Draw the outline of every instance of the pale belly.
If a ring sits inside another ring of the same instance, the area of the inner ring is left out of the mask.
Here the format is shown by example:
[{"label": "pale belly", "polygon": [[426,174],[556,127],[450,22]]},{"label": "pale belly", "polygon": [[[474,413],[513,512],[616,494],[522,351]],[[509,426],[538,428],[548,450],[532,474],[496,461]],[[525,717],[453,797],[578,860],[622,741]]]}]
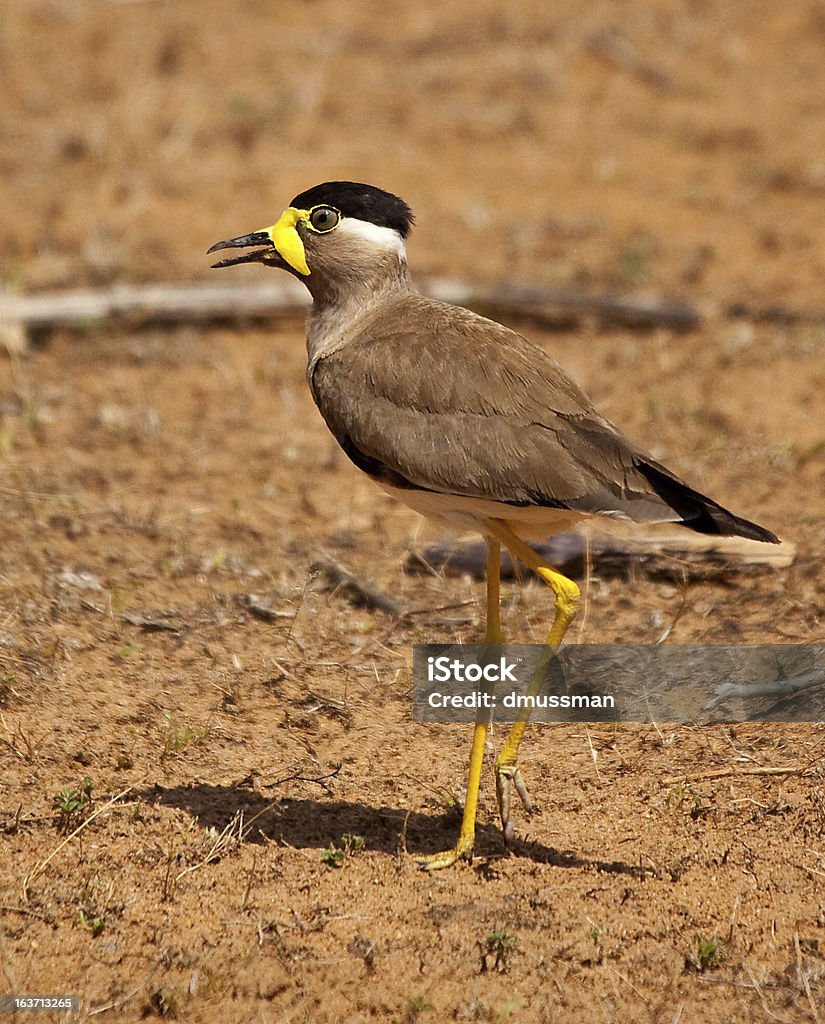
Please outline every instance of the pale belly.
[{"label": "pale belly", "polygon": [[457,530],[474,530],[485,534],[484,520],[494,519],[504,523],[520,538],[539,540],[572,529],[584,520],[593,517],[574,511],[534,506],[518,507],[486,499],[399,488],[381,483],[382,489],[392,497],[425,517],[439,521]]}]

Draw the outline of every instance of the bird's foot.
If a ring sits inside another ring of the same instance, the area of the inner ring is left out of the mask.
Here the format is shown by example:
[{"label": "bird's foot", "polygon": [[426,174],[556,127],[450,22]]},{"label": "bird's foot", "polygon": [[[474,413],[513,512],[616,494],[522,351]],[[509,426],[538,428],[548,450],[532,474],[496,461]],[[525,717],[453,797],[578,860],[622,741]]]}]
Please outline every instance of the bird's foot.
[{"label": "bird's foot", "polygon": [[472,862],[473,848],[473,838],[471,835],[468,840],[461,836],[453,849],[429,855],[418,855],[413,858],[422,870],[431,872],[450,867],[463,858]]},{"label": "bird's foot", "polygon": [[514,828],[510,819],[511,799],[511,788],[514,787],[528,815],[532,813],[532,804],[525,784],[517,764],[502,764],[497,762],[495,767],[496,777],[496,789],[505,847],[509,849],[514,833]]}]

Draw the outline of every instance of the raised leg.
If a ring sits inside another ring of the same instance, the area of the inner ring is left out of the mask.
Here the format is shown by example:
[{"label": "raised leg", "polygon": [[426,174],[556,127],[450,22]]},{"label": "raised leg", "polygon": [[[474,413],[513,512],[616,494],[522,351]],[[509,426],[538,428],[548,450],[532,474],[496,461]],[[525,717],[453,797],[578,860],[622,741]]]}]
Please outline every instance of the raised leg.
[{"label": "raised leg", "polygon": [[[457,843],[451,850],[431,855],[415,857],[424,870],[432,871],[451,866],[460,858],[472,859],[478,798],[488,724],[486,719],[476,721],[474,728],[467,788],[461,827]],[[486,623],[485,644],[497,644],[502,642],[502,633],[500,623],[500,541],[490,537],[487,541],[487,568]]]},{"label": "raised leg", "polygon": [[[485,524],[492,535],[538,575],[555,593],[555,617],[545,643],[546,648],[527,691],[528,695],[535,695],[540,690],[547,665],[555,656],[567,630],[576,615],[580,594],[578,585],[552,568],[529,546],[500,521],[490,520]],[[533,808],[518,766],[518,752],[529,718],[529,709],[520,710],[519,718],[512,726],[505,743],[496,760],[496,789],[505,845],[509,845],[513,835],[513,828],[510,818],[511,790],[514,786],[528,814]]]}]

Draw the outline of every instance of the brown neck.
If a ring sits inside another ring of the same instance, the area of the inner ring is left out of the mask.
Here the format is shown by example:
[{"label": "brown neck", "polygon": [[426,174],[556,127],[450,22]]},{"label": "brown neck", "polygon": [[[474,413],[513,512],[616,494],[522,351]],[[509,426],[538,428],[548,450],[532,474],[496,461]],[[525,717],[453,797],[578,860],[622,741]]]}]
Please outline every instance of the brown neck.
[{"label": "brown neck", "polygon": [[360,260],[350,273],[338,267],[334,274],[326,275],[321,268],[313,268],[313,273],[303,281],[314,299],[308,327],[307,344],[310,367],[322,356],[341,347],[351,337],[356,326],[375,309],[397,297],[415,291],[405,261],[393,253],[382,253],[369,260]]},{"label": "brown neck", "polygon": [[412,287],[406,261],[393,253],[381,253],[366,259],[361,259],[349,268],[342,266],[336,267],[334,273],[326,274],[324,266],[316,266],[310,276],[303,279],[313,299],[314,312],[320,313],[334,306],[342,311],[354,305],[370,304],[383,295],[403,290],[408,290]]}]

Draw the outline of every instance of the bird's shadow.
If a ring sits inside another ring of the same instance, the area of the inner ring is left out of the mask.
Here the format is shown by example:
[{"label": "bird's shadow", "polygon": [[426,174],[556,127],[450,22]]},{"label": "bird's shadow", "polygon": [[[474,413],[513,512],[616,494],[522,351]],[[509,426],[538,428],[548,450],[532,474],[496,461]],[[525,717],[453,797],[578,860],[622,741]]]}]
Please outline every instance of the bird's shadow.
[{"label": "bird's shadow", "polygon": [[[201,827],[221,831],[242,812],[243,816],[239,831],[247,843],[275,842],[288,847],[320,849],[341,841],[347,834],[362,837],[366,849],[394,856],[404,847],[410,855],[426,855],[449,849],[456,840],[460,822],[457,813],[427,814],[385,806],[373,807],[357,802],[269,797],[243,783],[227,786],[199,783],[166,788],[157,784],[136,795],[148,802],[185,810],[196,818]],[[510,855],[560,867],[579,868],[640,878],[654,872],[639,865],[581,857],[570,851],[561,851],[531,839],[517,839],[510,845]],[[474,856],[484,859],[506,856],[500,829],[493,825],[477,825]]]}]

